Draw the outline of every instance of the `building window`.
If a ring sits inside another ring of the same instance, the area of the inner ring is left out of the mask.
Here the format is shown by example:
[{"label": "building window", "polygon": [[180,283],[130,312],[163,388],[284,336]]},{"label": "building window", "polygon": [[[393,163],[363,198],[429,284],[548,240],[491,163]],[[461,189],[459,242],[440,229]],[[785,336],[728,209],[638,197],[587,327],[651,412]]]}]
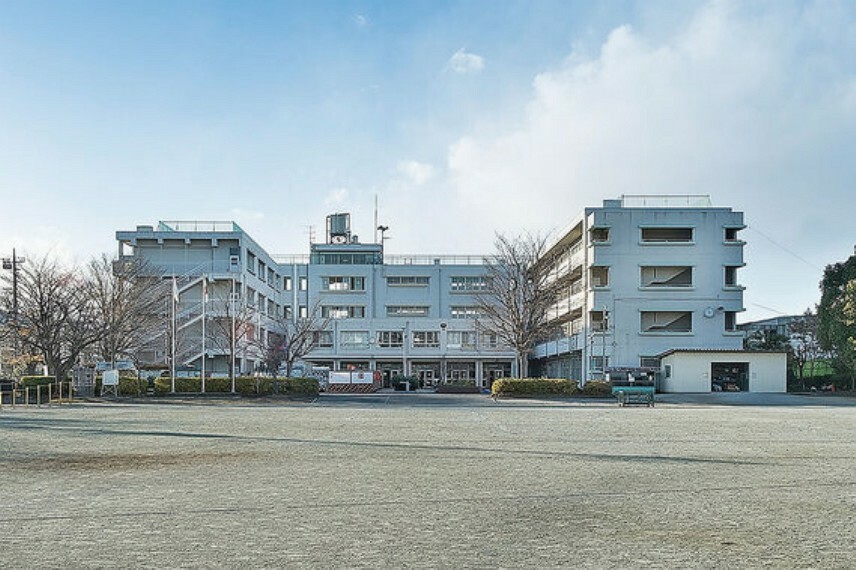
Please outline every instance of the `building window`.
[{"label": "building window", "polygon": [[308,286],[308,282],[307,277],[300,277],[299,280],[299,290],[302,291],[306,291]]},{"label": "building window", "polygon": [[414,331],[412,334],[414,348],[434,348],[439,347],[439,333],[436,331]]},{"label": "building window", "polygon": [[608,331],[608,312],[600,310],[601,311],[590,311],[590,317],[591,327],[592,331],[599,332]]},{"label": "building window", "polygon": [[610,229],[605,227],[595,227],[590,230],[591,241],[594,243],[601,243],[609,241],[610,233]]},{"label": "building window", "polygon": [[292,319],[293,317],[293,310],[292,306],[288,305],[287,305],[283,307],[284,314],[283,312],[285,318],[288,319]]},{"label": "building window", "polygon": [[742,228],[737,228],[731,227],[733,228],[725,227],[724,230],[724,241],[729,242],[739,242],[741,241],[738,236],[738,231]]},{"label": "building window", "polygon": [[591,371],[598,372],[603,372],[604,368],[609,366],[609,356],[592,356],[590,359],[590,367]]},{"label": "building window", "polygon": [[308,310],[307,306],[303,305],[299,306],[299,318],[304,319],[308,318]]},{"label": "building window", "polygon": [[452,306],[450,309],[451,318],[456,319],[473,319],[484,318],[484,314],[477,306]]},{"label": "building window", "polygon": [[313,335],[313,339],[315,344],[318,348],[333,348],[333,335],[332,331],[316,331]]},{"label": "building window", "polygon": [[403,348],[403,331],[377,331],[377,343],[380,348]]},{"label": "building window", "polygon": [[686,266],[643,266],[641,269],[641,276],[640,283],[642,287],[661,288],[679,288],[692,287],[693,283],[693,268]]},{"label": "building window", "polygon": [[594,266],[590,268],[591,282],[593,287],[609,287],[609,266]]},{"label": "building window", "polygon": [[325,277],[322,277],[322,290],[329,291],[365,291],[365,278],[361,276],[352,277],[344,276],[329,276]]},{"label": "building window", "polygon": [[484,348],[498,348],[500,344],[498,335],[490,333],[485,333],[481,335],[481,346]]},{"label": "building window", "polygon": [[487,279],[483,276],[453,276],[451,279],[451,292],[465,292],[469,293],[476,292],[482,292],[487,290]]},{"label": "building window", "polygon": [[660,358],[655,356],[640,356],[640,367],[656,369],[660,370]]},{"label": "building window", "polygon": [[737,276],[737,271],[740,266],[724,266],[724,285],[727,287],[738,287]]},{"label": "building window", "polygon": [[471,349],[475,348],[476,342],[476,335],[475,331],[447,331],[447,348],[462,348]]},{"label": "building window", "polygon": [[369,345],[369,331],[339,331],[339,342],[341,347],[346,348],[367,348]]},{"label": "building window", "polygon": [[330,306],[326,305],[322,307],[322,317],[325,318],[337,319],[356,318],[365,318],[365,306]]},{"label": "building window", "polygon": [[429,306],[387,306],[387,316],[392,317],[421,317],[429,315]]},{"label": "building window", "polygon": [[643,311],[641,314],[641,332],[646,333],[688,333],[692,332],[692,312],[662,311]]},{"label": "building window", "polygon": [[312,253],[310,256],[310,263],[316,265],[355,265],[378,264],[382,264],[382,255],[378,252],[370,253]]},{"label": "building window", "polygon": [[387,276],[387,285],[393,287],[423,287],[429,285],[429,276]]},{"label": "building window", "polygon": [[256,265],[257,261],[256,257],[252,252],[248,252],[246,263],[246,269],[250,274],[255,274],[256,270]]},{"label": "building window", "polygon": [[283,278],[284,288],[287,292],[292,290],[292,278],[287,276]]},{"label": "building window", "polygon": [[689,243],[693,241],[693,228],[679,227],[654,227],[650,228],[641,228],[641,239],[643,243]]},{"label": "building window", "polygon": [[726,332],[737,332],[736,317],[737,313],[734,311],[726,311],[724,315],[724,328]]}]

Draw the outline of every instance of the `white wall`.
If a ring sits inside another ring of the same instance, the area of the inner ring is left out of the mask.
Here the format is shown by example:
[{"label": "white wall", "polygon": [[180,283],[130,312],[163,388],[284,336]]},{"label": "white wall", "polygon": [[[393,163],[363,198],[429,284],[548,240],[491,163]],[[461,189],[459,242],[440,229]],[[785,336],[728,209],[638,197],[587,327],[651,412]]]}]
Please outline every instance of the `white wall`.
[{"label": "white wall", "polygon": [[679,392],[683,393],[711,391],[711,363],[747,362],[749,366],[749,392],[775,392],[782,393],[786,391],[787,365],[785,353],[751,353],[735,351],[718,353],[674,353],[662,359],[662,366],[671,365],[671,376],[661,381],[660,390],[664,392]]}]

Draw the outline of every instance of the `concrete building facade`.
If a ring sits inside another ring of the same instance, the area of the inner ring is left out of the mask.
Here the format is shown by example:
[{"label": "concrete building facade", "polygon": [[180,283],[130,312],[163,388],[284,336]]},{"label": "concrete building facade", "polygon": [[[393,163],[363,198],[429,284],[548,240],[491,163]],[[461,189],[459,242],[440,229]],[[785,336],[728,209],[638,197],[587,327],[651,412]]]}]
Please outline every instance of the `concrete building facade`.
[{"label": "concrete building facade", "polygon": [[[469,380],[481,386],[513,373],[514,353],[492,337],[478,332],[475,295],[484,289],[484,256],[384,256],[382,244],[362,243],[351,234],[348,214],[329,216],[326,243],[312,244],[309,256],[271,256],[233,222],[160,222],[158,226],[138,226],[134,231],[117,231],[120,261],[144,260],[154,274],[177,281],[177,363],[206,373],[227,374],[229,367],[231,337],[236,339],[235,368],[243,375],[258,370],[262,360],[260,347],[281,318],[301,319],[314,313],[325,325],[316,347],[305,359],[308,363],[336,370],[381,370],[386,381],[398,374],[419,377],[426,385],[455,380]],[[153,339],[151,351],[144,356],[153,363],[165,363],[170,353],[169,334]],[[239,321],[238,332],[230,336],[234,321]]]},{"label": "concrete building facade", "polygon": [[707,196],[626,196],[616,200],[605,200],[602,207],[588,208],[550,248],[544,258],[554,279],[564,281],[566,293],[558,300],[550,316],[560,333],[536,347],[533,357],[543,375],[595,380],[616,369],[660,369],[662,353],[676,348],[741,350],[743,333],[737,329],[736,316],[743,309],[743,288],[739,282],[739,269],[743,267],[743,243],[738,232],[744,228],[742,212],[712,207]]},{"label": "concrete building facade", "polygon": [[[486,387],[493,379],[514,373],[514,352],[478,329],[477,295],[485,289],[485,256],[386,256],[382,243],[361,243],[350,231],[349,214],[329,215],[325,242],[311,245],[309,256],[271,256],[235,224],[216,222],[168,222],[117,232],[121,259],[144,260],[164,277],[176,279],[180,300],[177,320],[183,339],[203,338],[201,327],[225,326],[234,314],[251,323],[234,364],[241,374],[257,370],[261,360],[257,340],[267,338],[276,319],[320,315],[327,324],[307,362],[334,370],[369,369],[382,371],[386,380],[398,374],[419,376],[427,385],[452,380],[469,380]],[[661,371],[663,355],[674,350],[741,351],[744,332],[737,329],[736,315],[744,309],[739,273],[743,264],[743,213],[712,205],[707,196],[625,196],[585,210],[539,261],[563,290],[548,316],[557,334],[533,349],[531,373],[585,381],[602,379],[619,370]],[[221,375],[229,366],[222,346],[184,341],[178,361]],[[164,362],[167,348],[160,339],[162,349],[149,355],[152,361]]]}]

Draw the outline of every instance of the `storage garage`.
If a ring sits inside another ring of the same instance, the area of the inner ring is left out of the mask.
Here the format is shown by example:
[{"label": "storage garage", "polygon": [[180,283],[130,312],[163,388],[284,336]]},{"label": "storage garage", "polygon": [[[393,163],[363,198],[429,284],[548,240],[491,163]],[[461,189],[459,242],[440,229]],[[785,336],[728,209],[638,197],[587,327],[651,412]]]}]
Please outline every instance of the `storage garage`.
[{"label": "storage garage", "polygon": [[689,393],[720,392],[769,392],[786,393],[787,377],[787,358],[785,352],[762,352],[704,349],[672,349],[660,355],[661,363],[661,370],[658,387],[660,392]]}]

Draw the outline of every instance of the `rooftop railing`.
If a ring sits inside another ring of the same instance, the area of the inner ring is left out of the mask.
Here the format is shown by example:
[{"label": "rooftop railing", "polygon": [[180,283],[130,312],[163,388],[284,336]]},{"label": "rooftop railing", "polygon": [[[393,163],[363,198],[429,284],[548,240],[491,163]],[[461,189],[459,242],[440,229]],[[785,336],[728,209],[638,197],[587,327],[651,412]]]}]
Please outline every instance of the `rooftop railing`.
[{"label": "rooftop railing", "polygon": [[192,232],[244,232],[234,221],[215,221],[193,220],[185,220],[183,221],[159,221],[157,231]]},{"label": "rooftop railing", "polygon": [[628,208],[708,208],[712,207],[712,202],[709,195],[621,195],[622,206]]}]

